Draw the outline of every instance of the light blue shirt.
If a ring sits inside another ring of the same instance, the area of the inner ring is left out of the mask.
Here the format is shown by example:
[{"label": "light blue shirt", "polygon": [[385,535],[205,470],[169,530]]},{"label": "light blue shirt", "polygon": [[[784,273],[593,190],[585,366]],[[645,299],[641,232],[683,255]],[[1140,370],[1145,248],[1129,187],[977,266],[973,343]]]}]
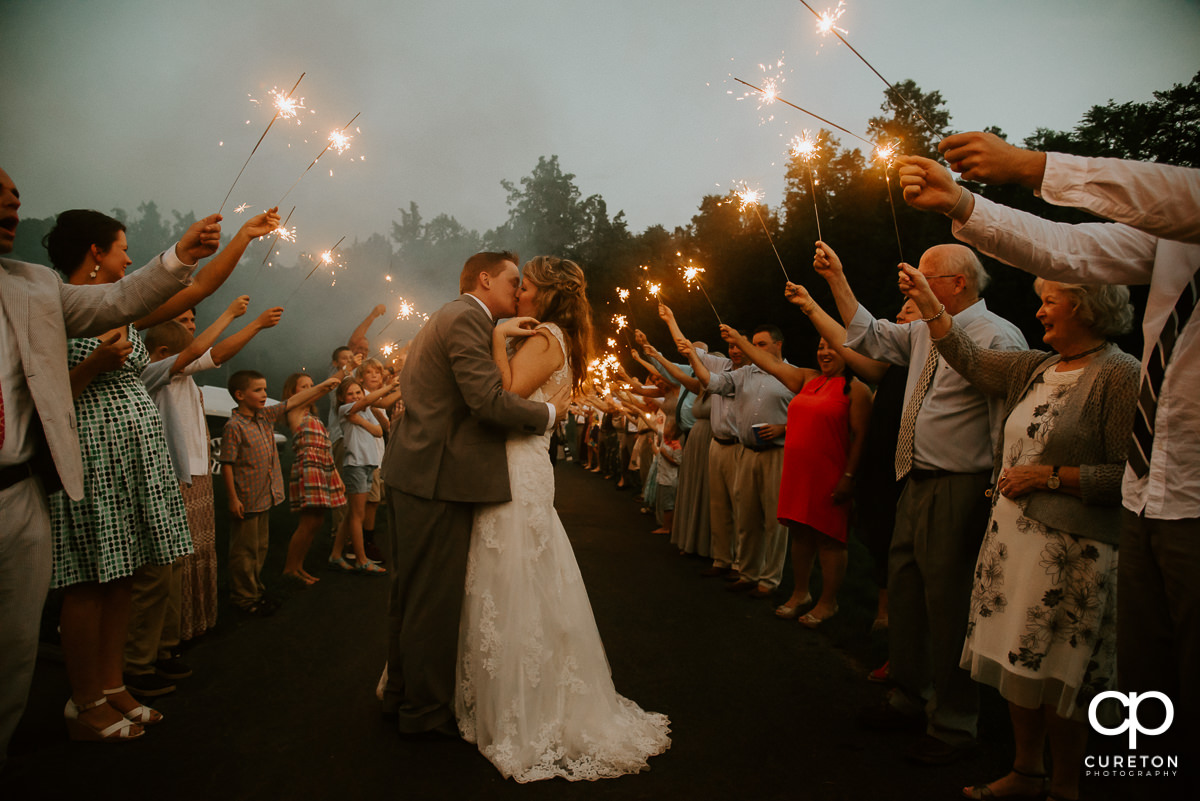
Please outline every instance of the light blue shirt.
[{"label": "light blue shirt", "polygon": [[[751,364],[729,372],[711,373],[708,390],[716,396],[731,396],[735,407],[737,437],[745,447],[761,448],[754,434],[753,425],[761,424],[785,425],[787,421],[787,408],[794,394],[774,376]],[[776,446],[782,446],[785,438],[781,436],[771,442]]]}]

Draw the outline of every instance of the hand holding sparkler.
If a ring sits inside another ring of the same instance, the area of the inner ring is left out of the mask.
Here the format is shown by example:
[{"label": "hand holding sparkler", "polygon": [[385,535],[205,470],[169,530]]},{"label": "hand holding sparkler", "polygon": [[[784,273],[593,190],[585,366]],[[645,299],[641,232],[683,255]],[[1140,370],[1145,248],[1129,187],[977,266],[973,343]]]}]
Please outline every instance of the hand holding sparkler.
[{"label": "hand holding sparkler", "polygon": [[752,344],[735,328],[728,325],[722,324],[719,328],[722,339],[728,343],[737,346],[745,352],[749,350]]},{"label": "hand holding sparkler", "polygon": [[811,313],[815,305],[815,302],[806,288],[802,285],[790,282],[785,285],[785,298],[791,303],[798,306],[807,315]]},{"label": "hand holding sparkler", "polygon": [[832,281],[840,277],[844,277],[844,269],[840,259],[830,246],[820,240],[816,245],[813,266],[818,275],[828,281]]},{"label": "hand holding sparkler", "polygon": [[964,180],[995,184],[1015,183],[1033,190],[1039,189],[1043,181],[1047,155],[1043,152],[1026,150],[1010,144],[994,134],[981,132],[968,132],[949,136],[939,142],[938,149],[950,165],[952,170],[961,174]]},{"label": "hand holding sparkler", "polygon": [[635,329],[634,334],[634,339],[636,343],[640,346],[645,347],[648,343],[647,337],[645,335],[640,329]]},{"label": "hand holding sparkler", "polygon": [[255,327],[259,330],[262,330],[275,327],[281,321],[284,311],[282,305],[265,310],[259,314],[254,323]]},{"label": "hand holding sparkler", "polygon": [[898,159],[900,166],[898,171],[904,199],[909,206],[922,211],[934,211],[948,216],[960,222],[966,221],[974,207],[974,195],[958,184],[946,168],[933,160],[917,156],[905,156]]},{"label": "hand holding sparkler", "polygon": [[257,238],[267,236],[276,230],[281,225],[281,218],[278,212],[278,207],[274,207],[262,213],[249,218],[239,229],[237,236],[245,237],[247,244]]},{"label": "hand holding sparkler", "polygon": [[221,222],[222,216],[218,213],[208,216],[194,223],[189,227],[175,247],[175,254],[184,264],[192,265],[216,252],[220,245]]},{"label": "hand holding sparkler", "polygon": [[[898,285],[901,292],[916,304],[923,319],[933,323],[929,318],[935,318],[944,307],[933,292],[926,276],[913,266],[906,264],[900,264],[898,275]],[[944,315],[939,319],[935,320],[940,324],[944,323],[943,329],[936,335],[941,337],[950,326],[949,315]]]}]

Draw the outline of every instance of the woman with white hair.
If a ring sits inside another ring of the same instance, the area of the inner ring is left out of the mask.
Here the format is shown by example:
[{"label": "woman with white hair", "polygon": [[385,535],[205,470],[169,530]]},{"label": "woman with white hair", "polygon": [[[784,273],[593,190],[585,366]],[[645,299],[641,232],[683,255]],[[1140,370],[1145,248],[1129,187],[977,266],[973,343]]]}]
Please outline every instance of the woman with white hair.
[{"label": "woman with white hair", "polygon": [[[1009,703],[1016,747],[1012,771],[994,782],[962,789],[964,798],[1076,798],[1087,737],[1086,717],[1091,699],[1111,687],[1115,676],[1116,578],[1122,480],[1137,399],[1139,362],[1107,339],[1129,331],[1133,317],[1125,286],[1063,284],[1039,279],[1034,284],[1042,302],[1036,316],[1045,329],[1043,340],[1053,351],[999,351],[980,348],[952,321],[920,272],[902,264],[900,289],[915,301],[943,359],[982,392],[1006,398],[1005,433],[994,454],[997,474],[990,520],[977,561],[968,630],[960,665],[977,681],[996,687]],[[1053,772],[1047,777],[1043,757],[1049,739]]]}]

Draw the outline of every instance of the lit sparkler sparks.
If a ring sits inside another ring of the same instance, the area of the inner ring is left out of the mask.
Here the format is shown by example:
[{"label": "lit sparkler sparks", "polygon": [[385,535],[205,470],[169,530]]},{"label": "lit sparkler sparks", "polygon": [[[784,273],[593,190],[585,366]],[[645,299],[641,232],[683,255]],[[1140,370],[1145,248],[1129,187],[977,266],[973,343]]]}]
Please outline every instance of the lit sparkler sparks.
[{"label": "lit sparkler sparks", "polygon": [[698,287],[701,291],[712,309],[720,324],[722,322],[720,316],[710,298],[700,279],[700,274],[705,272],[705,269],[691,265],[692,266],[680,267],[685,283],[690,291],[693,286]]},{"label": "lit sparkler sparks", "polygon": [[[757,66],[764,75],[759,86],[751,86],[755,94],[748,92],[743,93],[738,99],[740,100],[756,96],[758,103],[757,108],[760,112],[766,107],[774,104],[779,97],[780,88],[784,81],[784,60],[782,56],[772,63],[761,63]],[[763,118],[763,122],[771,121],[774,117],[772,113]]]},{"label": "lit sparkler sparks", "polygon": [[345,238],[344,235],[333,247],[321,253],[313,268],[291,294],[284,305],[287,306],[308,279],[315,271],[323,266],[334,267],[342,266],[337,261],[334,256],[335,252]]},{"label": "lit sparkler sparks", "polygon": [[833,12],[827,10],[824,15],[820,14],[805,0],[799,0],[817,19],[817,30],[820,34],[825,35],[831,32],[865,65],[887,86],[889,98],[893,95],[897,98],[938,138],[942,137],[943,133],[935,128],[924,118],[916,107],[889,81],[860,53],[849,43],[843,35],[846,31],[835,24],[844,12],[842,0]]},{"label": "lit sparkler sparks", "polygon": [[845,5],[844,0],[839,0],[837,7],[833,9],[828,9],[822,14],[818,15],[817,28],[818,33],[822,35],[826,35],[831,32],[847,33],[847,31],[836,24],[837,22],[845,12]]},{"label": "lit sparkler sparks", "polygon": [[[342,153],[349,145],[349,141],[352,137],[346,136],[343,132],[360,116],[361,112],[359,112],[344,126],[340,130],[336,130],[329,136],[329,142],[317,155],[296,180],[280,199],[280,204],[319,160],[330,148],[337,147],[338,153]],[[337,146],[337,142],[344,142],[344,146]],[[340,140],[335,137],[341,136]],[[330,173],[332,176],[332,169]]]},{"label": "lit sparkler sparks", "polygon": [[[278,242],[287,232],[287,226],[296,207],[293,206],[288,215],[277,229],[266,236],[274,235],[275,237],[263,258],[259,268],[260,272],[274,250],[275,246]],[[293,228],[290,233],[290,237],[286,241],[295,242],[295,229]]]},{"label": "lit sparkler sparks", "polygon": [[[290,102],[295,91],[306,73],[302,73],[293,87],[283,98],[288,101],[281,106],[278,100],[275,104],[276,112],[250,153],[230,188],[218,211],[220,213],[249,162],[259,147],[275,121],[287,111],[291,112],[293,117],[295,108]],[[303,98],[298,101],[299,107],[303,106]],[[272,90],[273,94],[280,95],[276,90]]]},{"label": "lit sparkler sparks", "polygon": [[390,357],[395,350],[395,346],[393,343],[389,343],[382,346],[380,350],[382,354],[386,357]]},{"label": "lit sparkler sparks", "polygon": [[304,97],[293,97],[294,90],[285,94],[281,91],[273,88],[269,93],[271,100],[271,104],[275,109],[278,116],[283,119],[296,119],[300,110],[305,108]]},{"label": "lit sparkler sparks", "polygon": [[630,294],[630,290],[626,289],[618,288],[617,292],[619,297],[622,302],[627,302]]},{"label": "lit sparkler sparks", "polygon": [[768,228],[758,209],[758,205],[764,195],[760,190],[752,189],[747,185],[743,183],[743,190],[734,193],[740,202],[740,210],[744,211],[748,207],[753,209],[766,235],[779,264],[785,276],[785,280],[791,282]]},{"label": "lit sparkler sparks", "polygon": [[288,228],[282,225],[272,232],[278,239],[286,242],[293,243],[296,241],[296,227]]},{"label": "lit sparkler sparks", "polygon": [[625,315],[616,314],[612,316],[612,321],[615,326],[618,333],[624,330],[628,324],[627,319]]},{"label": "lit sparkler sparks", "polygon": [[817,240],[822,240],[817,200],[816,196],[814,170],[811,162],[817,151],[817,140],[811,136],[809,129],[804,129],[801,136],[794,137],[790,144],[792,155],[803,160],[807,166],[810,178],[810,186],[817,229]]},{"label": "lit sparkler sparks", "polygon": [[353,137],[346,134],[343,130],[335,130],[330,133],[328,138],[331,146],[339,155],[343,153],[350,147],[350,143]]},{"label": "lit sparkler sparks", "polygon": [[[814,118],[861,141],[867,145],[873,147],[874,143],[864,137],[857,134],[850,130],[781,97],[776,94],[773,102],[779,102]],[[760,93],[764,93],[763,89],[740,78],[734,78],[734,80],[748,87],[754,91]]]},{"label": "lit sparkler sparks", "polygon": [[617,347],[617,343],[615,339],[609,337],[606,342],[607,342],[607,347],[612,348]]},{"label": "lit sparkler sparks", "polygon": [[646,289],[650,297],[657,299],[662,288],[660,283],[651,282],[647,284]]},{"label": "lit sparkler sparks", "polygon": [[233,211],[236,214],[240,214],[244,212],[248,208],[250,204],[246,203],[242,203],[236,207]]},{"label": "lit sparkler sparks", "polygon": [[875,158],[882,163],[884,172],[888,198],[894,225],[900,261],[905,262],[895,206],[890,185],[890,170],[898,148],[896,142],[884,144],[877,144],[875,150]]}]

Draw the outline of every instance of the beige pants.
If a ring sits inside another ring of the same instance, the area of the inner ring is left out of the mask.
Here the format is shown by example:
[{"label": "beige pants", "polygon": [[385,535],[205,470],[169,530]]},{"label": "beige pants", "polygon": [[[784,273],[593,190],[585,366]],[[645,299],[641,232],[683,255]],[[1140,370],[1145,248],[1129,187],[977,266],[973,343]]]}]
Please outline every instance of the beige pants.
[{"label": "beige pants", "polygon": [[237,606],[247,607],[260,599],[264,588],[261,578],[261,571],[266,559],[269,541],[269,510],[260,513],[248,514],[241,520],[233,519],[230,532],[229,559],[231,598]]},{"label": "beige pants", "polygon": [[735,513],[739,570],[743,578],[756,581],[762,587],[776,588],[780,583],[786,559],[788,538],[786,528],[777,521],[778,506],[783,460],[783,448],[774,448],[758,452],[740,445],[742,452],[738,460],[735,501]]},{"label": "beige pants", "polygon": [[131,674],[139,675],[152,672],[156,660],[170,658],[171,652],[180,642],[181,615],[182,557],[169,565],[144,564],[133,574],[132,603],[128,635],[125,646],[125,671]]},{"label": "beige pants", "polygon": [[735,492],[739,457],[743,449],[740,444],[724,445],[713,439],[709,451],[709,499],[710,509],[711,547],[714,567],[723,568],[736,567],[737,555],[735,548],[736,527],[735,522]]}]

